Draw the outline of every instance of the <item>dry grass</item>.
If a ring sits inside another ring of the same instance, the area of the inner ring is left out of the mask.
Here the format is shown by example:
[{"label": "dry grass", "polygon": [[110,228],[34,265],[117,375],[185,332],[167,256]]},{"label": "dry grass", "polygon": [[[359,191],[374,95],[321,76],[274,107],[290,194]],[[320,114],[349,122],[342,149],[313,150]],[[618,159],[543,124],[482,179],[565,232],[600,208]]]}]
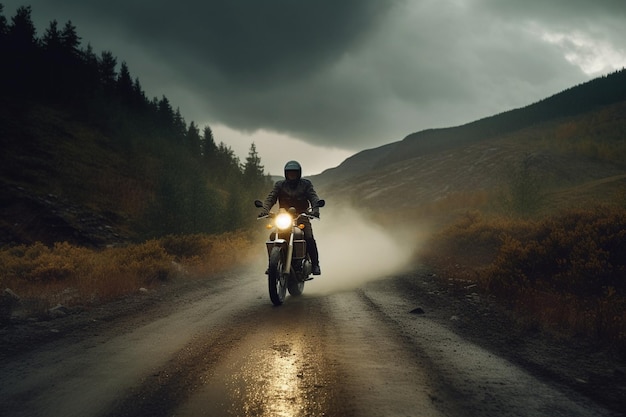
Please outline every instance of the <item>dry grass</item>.
[{"label": "dry grass", "polygon": [[540,220],[522,220],[500,217],[485,217],[477,212],[471,212],[433,238],[428,250],[421,254],[422,261],[438,269],[446,279],[476,283],[482,290],[518,313],[521,321],[526,325],[541,328],[563,336],[581,335],[612,344],[626,352],[626,209],[614,206],[603,206],[585,210],[569,210]]},{"label": "dry grass", "polygon": [[167,282],[178,280],[206,278],[251,259],[250,243],[242,233],[229,233],[221,235],[168,236],[163,238],[125,247],[94,250],[63,243],[48,247],[40,243],[17,246],[0,249],[0,285],[4,288],[10,288],[23,299],[43,310],[60,303],[67,306],[97,304],[135,292],[142,288],[150,289]]}]

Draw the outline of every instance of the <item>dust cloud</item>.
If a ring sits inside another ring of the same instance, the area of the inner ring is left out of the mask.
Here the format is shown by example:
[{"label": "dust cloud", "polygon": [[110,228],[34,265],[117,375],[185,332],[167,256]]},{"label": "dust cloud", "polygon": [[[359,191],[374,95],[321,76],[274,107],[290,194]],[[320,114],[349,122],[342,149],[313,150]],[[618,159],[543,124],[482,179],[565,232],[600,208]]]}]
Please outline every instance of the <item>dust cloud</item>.
[{"label": "dust cloud", "polygon": [[346,207],[338,208],[325,207],[322,211],[320,221],[311,221],[319,251],[322,275],[307,284],[305,292],[309,294],[334,292],[354,289],[369,281],[380,279],[405,270],[421,244],[423,233],[418,227],[403,225],[401,219],[397,219],[398,223],[392,230],[381,226],[369,220],[355,209]]}]

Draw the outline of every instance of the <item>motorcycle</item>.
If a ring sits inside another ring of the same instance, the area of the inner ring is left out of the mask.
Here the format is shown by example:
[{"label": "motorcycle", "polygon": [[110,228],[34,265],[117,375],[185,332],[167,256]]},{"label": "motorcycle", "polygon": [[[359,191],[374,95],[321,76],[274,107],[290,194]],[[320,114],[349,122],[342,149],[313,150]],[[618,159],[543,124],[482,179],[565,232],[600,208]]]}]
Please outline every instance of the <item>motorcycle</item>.
[{"label": "motorcycle", "polygon": [[[287,210],[282,207],[277,213],[271,212],[264,216],[259,217],[259,219],[268,218],[272,220],[272,224],[268,225],[271,232],[266,244],[268,255],[268,286],[270,299],[275,306],[283,304],[287,290],[291,296],[298,296],[302,294],[305,282],[311,280],[312,264],[306,248],[304,237],[302,219],[317,219],[312,213],[313,209],[324,207],[325,201],[320,199],[315,207],[311,207],[304,213],[299,213],[292,207]],[[255,200],[255,206],[263,209],[263,203],[259,200]]]}]

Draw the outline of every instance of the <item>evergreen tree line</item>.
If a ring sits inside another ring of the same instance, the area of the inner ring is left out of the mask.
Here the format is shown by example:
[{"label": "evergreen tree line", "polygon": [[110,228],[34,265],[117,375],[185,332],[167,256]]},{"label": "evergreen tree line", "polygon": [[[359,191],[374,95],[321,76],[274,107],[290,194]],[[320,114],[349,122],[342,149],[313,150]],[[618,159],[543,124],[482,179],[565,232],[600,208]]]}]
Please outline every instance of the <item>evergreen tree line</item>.
[{"label": "evergreen tree line", "polygon": [[31,16],[31,6],[20,6],[10,21],[3,15],[3,4],[0,4],[0,90],[4,99],[40,103],[65,109],[79,120],[104,133],[118,150],[130,156],[129,160],[148,181],[156,182],[153,201],[149,204],[139,223],[147,237],[175,233],[214,233],[235,229],[249,224],[253,216],[252,200],[265,193],[270,185],[254,143],[243,165],[224,142],[216,143],[209,125],[201,128],[193,122],[187,123],[177,107],[175,111],[167,97],[148,99],[138,79],[132,77],[125,61],[118,66],[117,58],[109,50],[97,55],[90,45],[83,47],[75,26],[69,21],[62,26],[55,20],[51,21],[42,36],[38,37]]}]

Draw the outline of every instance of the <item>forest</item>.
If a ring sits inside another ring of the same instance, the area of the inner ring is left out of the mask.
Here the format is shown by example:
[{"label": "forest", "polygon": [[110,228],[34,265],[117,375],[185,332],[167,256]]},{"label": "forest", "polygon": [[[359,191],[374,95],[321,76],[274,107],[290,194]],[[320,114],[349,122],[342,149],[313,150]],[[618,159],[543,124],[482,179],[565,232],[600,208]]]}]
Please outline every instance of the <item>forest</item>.
[{"label": "forest", "polygon": [[132,76],[127,64],[110,51],[94,52],[90,44],[84,45],[76,27],[70,21],[60,25],[55,19],[38,37],[29,6],[23,6],[8,20],[0,3],[0,115],[0,145],[4,148],[0,178],[3,183],[54,194],[100,210],[107,210],[126,220],[130,236],[140,239],[164,236],[170,234],[219,233],[243,228],[254,219],[251,201],[266,193],[270,184],[253,142],[243,164],[226,143],[216,141],[209,126],[200,127],[193,121],[187,123],[183,115],[165,96],[149,98],[142,88],[139,78]]}]

